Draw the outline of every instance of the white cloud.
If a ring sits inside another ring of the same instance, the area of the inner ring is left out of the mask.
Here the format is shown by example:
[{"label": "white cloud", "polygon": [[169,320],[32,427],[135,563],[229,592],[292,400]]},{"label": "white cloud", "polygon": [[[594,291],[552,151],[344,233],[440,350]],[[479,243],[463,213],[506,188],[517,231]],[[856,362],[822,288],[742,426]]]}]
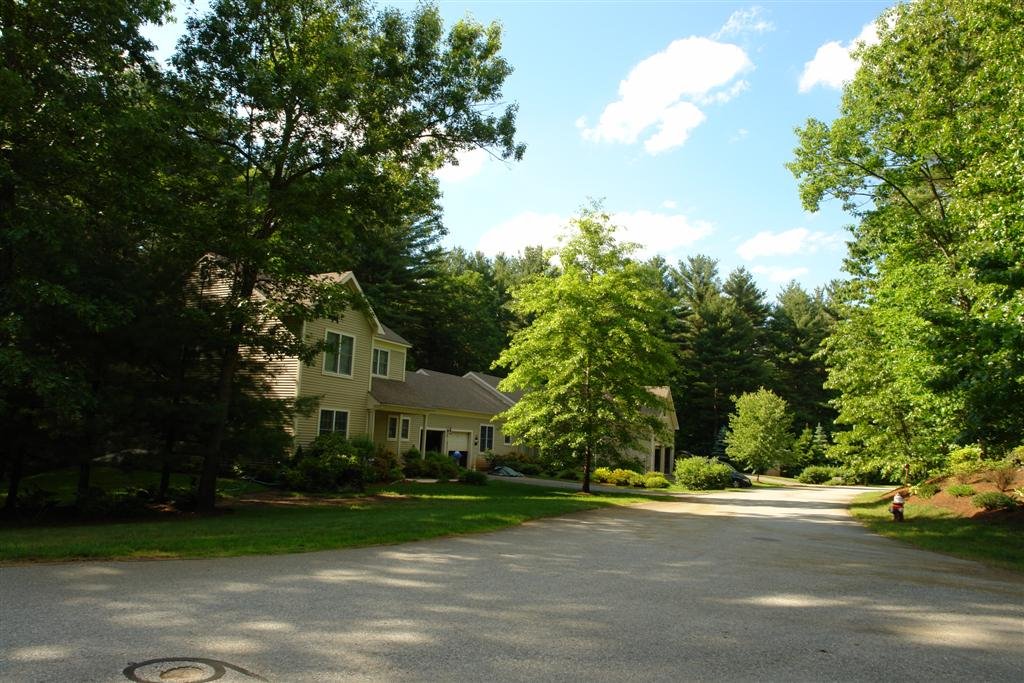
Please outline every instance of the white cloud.
[{"label": "white cloud", "polygon": [[661,207],[669,209],[676,209],[678,205],[676,201],[669,199],[662,202]]},{"label": "white cloud", "polygon": [[803,267],[788,268],[769,266],[755,266],[751,268],[751,272],[756,275],[764,275],[770,282],[777,283],[786,283],[808,273],[810,269]]},{"label": "white cloud", "polygon": [[851,52],[861,44],[874,45],[880,41],[874,23],[865,25],[858,36],[844,46],[838,41],[831,41],[820,46],[813,59],[805,64],[799,83],[799,92],[805,93],[818,85],[839,89],[845,83],[853,79],[859,66],[858,62],[851,56]]},{"label": "white cloud", "polygon": [[749,261],[762,257],[801,254],[812,254],[823,248],[834,249],[843,243],[843,237],[819,231],[812,232],[804,228],[796,228],[778,233],[767,231],[759,232],[753,237],[743,242],[737,247],[736,252],[744,259]]},{"label": "white cloud", "polygon": [[691,37],[674,41],[666,49],[639,62],[619,85],[619,99],[606,106],[595,126],[589,128],[583,116],[576,123],[584,138],[591,141],[633,144],[646,134],[645,147],[649,153],[654,154],[683,144],[692,130],[705,120],[706,116],[694,103],[724,102],[742,91],[744,86],[734,83],[731,89],[719,90],[730,84],[741,73],[753,66],[741,47],[700,37]]},{"label": "white cloud", "polygon": [[749,132],[746,128],[739,128],[734,135],[730,138],[729,142],[734,143],[738,142],[744,139],[748,136]]},{"label": "white cloud", "polygon": [[[714,232],[712,225],[706,221],[690,219],[682,214],[641,210],[632,212],[620,212],[611,216],[611,222],[619,227],[615,238],[621,241],[638,243],[640,247],[637,255],[643,259],[657,254],[668,256],[682,256],[679,252]],[[565,234],[569,219],[558,214],[530,212],[524,212],[492,228],[482,235],[477,246],[478,250],[489,256],[518,253],[528,246],[543,245],[546,249],[559,247],[559,239]]]},{"label": "white cloud", "polygon": [[724,104],[731,100],[749,88],[749,83],[745,80],[739,80],[732,86],[725,90],[720,90],[700,98],[699,103],[703,105],[714,104]]},{"label": "white cloud", "polygon": [[723,26],[715,33],[710,38],[717,39],[732,35],[738,35],[750,33],[761,33],[773,31],[775,27],[773,23],[765,18],[763,9],[757,5],[745,10],[738,10],[732,13]]},{"label": "white cloud", "polygon": [[454,183],[463,181],[480,173],[489,158],[489,154],[486,150],[478,148],[456,152],[457,164],[448,164],[435,171],[435,176],[442,182]]}]

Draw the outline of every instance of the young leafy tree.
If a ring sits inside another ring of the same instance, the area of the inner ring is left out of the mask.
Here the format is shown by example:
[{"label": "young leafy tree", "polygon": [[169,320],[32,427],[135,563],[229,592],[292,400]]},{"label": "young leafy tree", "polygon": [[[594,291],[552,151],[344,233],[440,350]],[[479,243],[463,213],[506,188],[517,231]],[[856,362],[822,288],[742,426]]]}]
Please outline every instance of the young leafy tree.
[{"label": "young leafy tree", "polygon": [[660,400],[647,387],[663,384],[671,371],[672,357],[669,345],[658,336],[670,306],[658,284],[659,272],[628,258],[635,245],[618,243],[608,216],[595,206],[584,210],[571,223],[573,234],[559,252],[561,272],[558,276],[532,278],[514,291],[512,310],[532,323],[518,331],[496,364],[511,371],[501,385],[502,391],[523,391],[522,399],[499,417],[505,421],[505,430],[524,443],[546,449],[570,451],[583,465],[582,491],[589,493],[592,467],[596,457],[614,457],[649,434],[665,429],[657,416]]},{"label": "young leafy tree", "polygon": [[430,174],[464,148],[494,147],[506,158],[520,158],[524,148],[514,141],[515,106],[500,108],[501,86],[511,70],[500,56],[500,28],[460,20],[446,35],[438,8],[421,6],[408,16],[392,9],[377,11],[361,0],[214,0],[207,15],[190,19],[174,59],[176,100],[187,118],[186,136],[216,153],[220,177],[210,249],[219,255],[220,278],[226,285],[222,309],[223,339],[216,350],[219,416],[210,430],[199,487],[200,507],[211,508],[243,347],[255,348],[270,356],[286,353],[310,354],[316,350],[283,325],[267,327],[267,319],[323,317],[352,302],[344,290],[329,281],[309,279],[310,274],[350,269],[354,264],[348,249],[367,226],[409,226],[436,213],[437,183]]},{"label": "young leafy tree", "polygon": [[[848,303],[854,312],[866,307],[888,333],[873,344],[886,385],[860,373],[876,373],[871,363],[848,364],[846,358],[861,356],[854,346],[867,332],[860,318],[837,328],[830,368],[833,386],[844,393],[839,399],[840,419],[865,433],[861,441],[885,439],[871,422],[891,419],[880,412],[853,408],[872,404],[870,391],[899,396],[903,415],[912,421],[907,430],[882,428],[898,458],[929,459],[919,448],[950,437],[961,443],[977,442],[998,454],[1019,442],[1024,423],[1024,271],[1024,232],[1021,228],[1024,163],[1024,5],[1006,0],[923,0],[895,5],[878,23],[879,44],[861,48],[859,73],[844,91],[839,117],[831,125],[812,119],[798,132],[800,142],[790,168],[799,180],[804,206],[814,211],[825,198],[836,197],[857,220],[847,269],[862,288]],[[894,356],[908,346],[895,321],[925,333],[913,343],[914,367]],[[922,411],[931,410],[929,394],[939,399],[943,414],[927,417]],[[957,423],[952,434],[944,428],[949,415]]]},{"label": "young leafy tree", "polygon": [[769,390],[762,388],[757,391],[747,393],[735,398],[736,412],[729,416],[729,431],[726,437],[726,452],[729,457],[758,475],[771,467],[788,464],[794,460],[793,437],[790,431],[792,417],[784,400]]}]

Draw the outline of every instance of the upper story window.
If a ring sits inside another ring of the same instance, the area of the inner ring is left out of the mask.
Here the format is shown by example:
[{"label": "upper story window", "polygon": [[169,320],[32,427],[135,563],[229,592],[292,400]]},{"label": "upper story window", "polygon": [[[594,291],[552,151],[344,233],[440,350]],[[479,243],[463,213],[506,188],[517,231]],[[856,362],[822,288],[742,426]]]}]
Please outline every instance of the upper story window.
[{"label": "upper story window", "polygon": [[377,376],[387,377],[389,366],[389,351],[380,349],[374,348],[372,354],[372,373]]},{"label": "upper story window", "polygon": [[494,434],[494,427],[490,425],[480,425],[480,432],[479,445],[481,453],[493,450]]},{"label": "upper story window", "polygon": [[326,346],[324,354],[324,363],[323,370],[325,373],[352,376],[355,339],[351,336],[331,331],[326,331]]}]

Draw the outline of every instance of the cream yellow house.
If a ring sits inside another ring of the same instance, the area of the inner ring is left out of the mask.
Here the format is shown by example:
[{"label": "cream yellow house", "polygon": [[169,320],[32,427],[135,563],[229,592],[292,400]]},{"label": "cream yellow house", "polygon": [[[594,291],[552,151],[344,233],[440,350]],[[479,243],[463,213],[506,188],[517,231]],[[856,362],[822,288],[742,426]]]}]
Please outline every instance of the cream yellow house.
[{"label": "cream yellow house", "polygon": [[[456,456],[462,465],[472,468],[487,467],[486,453],[503,454],[522,451],[502,429],[502,425],[494,417],[513,405],[521,395],[499,391],[500,378],[474,371],[461,376],[427,370],[406,371],[406,357],[412,345],[378,320],[371,308],[365,311],[349,310],[337,320],[320,319],[302,323],[301,334],[308,342],[324,342],[326,349],[307,364],[295,357],[271,361],[271,389],[280,398],[316,397],[318,406],[309,414],[296,416],[290,428],[296,445],[307,445],[319,435],[338,431],[348,437],[369,436],[378,446],[395,453],[404,453],[413,448]],[[652,437],[631,454],[649,469],[669,473],[674,465],[671,440],[666,443]],[[651,391],[667,401],[663,418],[672,435],[678,426],[669,387],[656,387]],[[319,275],[362,293],[359,283],[351,272]]]},{"label": "cream yellow house", "polygon": [[[519,450],[493,417],[514,403],[515,398],[496,389],[498,378],[471,372],[461,376],[425,370],[406,372],[406,357],[412,345],[380,322],[370,308],[365,312],[349,310],[337,320],[320,319],[303,323],[300,334],[309,342],[324,342],[326,348],[309,363],[302,363],[297,357],[271,361],[272,389],[279,398],[317,397],[318,405],[309,415],[297,415],[291,429],[296,445],[306,445],[322,434],[339,431],[348,437],[369,436],[378,446],[399,454],[416,447],[421,453],[433,451],[457,456],[465,467],[486,467],[485,453],[503,454]],[[320,275],[363,293],[353,273]]]}]

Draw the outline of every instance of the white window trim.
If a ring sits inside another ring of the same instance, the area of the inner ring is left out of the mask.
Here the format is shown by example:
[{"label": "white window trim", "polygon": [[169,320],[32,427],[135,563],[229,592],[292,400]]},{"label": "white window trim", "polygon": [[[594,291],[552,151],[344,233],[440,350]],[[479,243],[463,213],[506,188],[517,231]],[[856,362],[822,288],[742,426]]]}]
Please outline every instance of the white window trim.
[{"label": "white window trim", "polygon": [[[393,415],[388,415],[386,419],[386,439],[389,441],[397,441],[400,433],[400,425],[399,416]],[[394,436],[391,435],[391,424],[394,419],[395,429]]]},{"label": "white window trim", "polygon": [[507,434],[503,434],[503,439],[504,445],[508,446],[512,445],[512,438],[511,436]]},{"label": "white window trim", "polygon": [[317,429],[317,436],[323,435],[320,431],[320,422],[322,418],[322,412],[329,411],[333,413],[332,417],[332,431],[328,433],[338,433],[333,428],[336,424],[336,413],[346,413],[345,429],[343,433],[344,438],[348,438],[351,415],[350,411],[346,409],[336,408],[325,406],[320,406],[318,414]]},{"label": "white window trim", "polygon": [[[390,350],[373,347],[371,354],[371,374],[376,377],[386,378],[389,376],[390,366]],[[378,354],[387,354],[387,367],[385,373],[379,373],[377,370],[374,355],[380,356]]]},{"label": "white window trim", "polygon": [[409,441],[411,434],[411,417],[403,414],[400,418],[399,425],[398,437],[400,441]]},{"label": "white window trim", "polygon": [[326,343],[328,334],[335,334],[352,339],[351,373],[336,372],[326,369],[327,352],[325,348],[323,355],[323,361],[321,364],[321,370],[323,375],[346,378],[351,378],[354,376],[357,340],[355,336],[336,329],[326,328],[324,334],[324,340]]},{"label": "white window trim", "polygon": [[[487,423],[481,423],[477,431],[480,441],[478,445],[479,451],[481,454],[489,451],[493,451],[494,446],[495,428],[493,424]],[[485,448],[483,439],[482,430],[485,427],[490,429],[491,431],[490,439],[491,443],[489,448]]]}]

